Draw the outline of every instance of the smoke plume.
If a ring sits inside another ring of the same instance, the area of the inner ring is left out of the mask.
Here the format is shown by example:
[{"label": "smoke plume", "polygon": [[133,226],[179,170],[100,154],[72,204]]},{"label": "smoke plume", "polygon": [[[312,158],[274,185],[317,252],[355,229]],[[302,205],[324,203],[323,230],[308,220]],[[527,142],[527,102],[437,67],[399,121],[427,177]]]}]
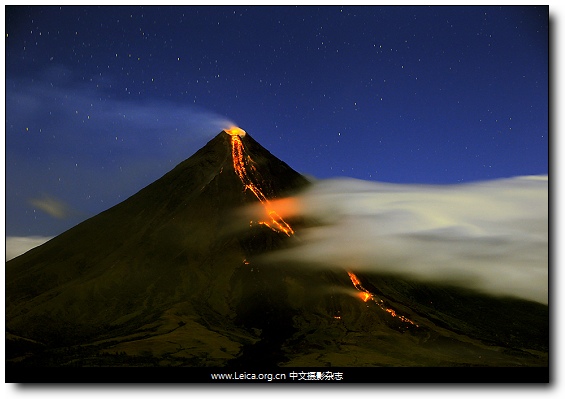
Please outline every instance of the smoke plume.
[{"label": "smoke plume", "polygon": [[527,176],[482,182],[441,186],[379,183],[348,179],[333,179],[316,182],[310,190],[298,196],[273,202],[273,207],[283,217],[301,216],[317,222],[316,226],[303,229],[297,233],[297,245],[269,255],[271,261],[291,261],[314,265],[401,276],[422,281],[447,283],[495,295],[516,297],[548,304],[548,176]]}]

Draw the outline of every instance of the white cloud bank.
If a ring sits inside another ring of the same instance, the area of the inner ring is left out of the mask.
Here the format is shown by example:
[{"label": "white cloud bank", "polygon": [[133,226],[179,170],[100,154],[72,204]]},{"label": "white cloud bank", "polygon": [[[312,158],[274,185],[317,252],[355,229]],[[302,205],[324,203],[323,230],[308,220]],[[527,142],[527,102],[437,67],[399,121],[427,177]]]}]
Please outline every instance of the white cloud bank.
[{"label": "white cloud bank", "polygon": [[50,240],[52,237],[29,236],[31,237],[6,237],[6,262]]},{"label": "white cloud bank", "polygon": [[[274,261],[297,261],[325,267],[331,267],[396,275],[431,282],[444,282],[496,295],[511,296],[548,304],[548,176],[527,176],[467,184],[436,186],[379,183],[350,179],[333,179],[316,182],[312,188],[299,196],[272,202],[273,207],[284,218],[300,215],[319,221],[320,225],[301,230],[296,235],[297,246],[268,255]],[[6,260],[11,259],[46,241],[52,237],[6,237]],[[256,212],[265,213],[261,205]]]},{"label": "white cloud bank", "polygon": [[379,183],[350,179],[333,179],[316,182],[310,190],[299,196],[274,202],[273,206],[282,217],[301,215],[321,222],[321,226],[307,228],[297,234],[297,245],[270,255],[272,260],[296,261],[314,264],[324,267],[337,267],[354,270],[397,275],[429,282],[445,282],[495,295],[512,296],[548,304],[548,176],[526,176],[483,182],[442,186],[414,185]]}]

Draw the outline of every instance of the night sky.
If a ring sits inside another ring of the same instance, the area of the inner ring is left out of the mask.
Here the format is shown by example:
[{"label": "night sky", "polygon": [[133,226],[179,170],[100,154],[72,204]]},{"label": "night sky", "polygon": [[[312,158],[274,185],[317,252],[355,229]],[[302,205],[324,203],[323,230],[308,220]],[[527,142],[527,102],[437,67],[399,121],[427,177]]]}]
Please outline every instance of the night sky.
[{"label": "night sky", "polygon": [[126,199],[176,166],[222,130],[230,120],[245,130],[271,152],[299,172],[319,179],[342,176],[382,182],[426,184],[451,184],[548,173],[548,7],[480,7],[476,6],[394,7],[287,6],[281,7],[149,7],[51,7],[9,7],[5,8],[6,34],[6,236],[54,236]]}]

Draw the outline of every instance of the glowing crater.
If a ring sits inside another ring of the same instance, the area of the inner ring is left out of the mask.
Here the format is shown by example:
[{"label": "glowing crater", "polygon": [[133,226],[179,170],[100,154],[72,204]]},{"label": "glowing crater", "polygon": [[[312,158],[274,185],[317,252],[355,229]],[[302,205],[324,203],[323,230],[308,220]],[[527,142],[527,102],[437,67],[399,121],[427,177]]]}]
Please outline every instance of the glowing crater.
[{"label": "glowing crater", "polygon": [[246,132],[242,129],[238,127],[234,126],[231,127],[223,131],[232,136],[238,136],[242,137],[246,135]]}]

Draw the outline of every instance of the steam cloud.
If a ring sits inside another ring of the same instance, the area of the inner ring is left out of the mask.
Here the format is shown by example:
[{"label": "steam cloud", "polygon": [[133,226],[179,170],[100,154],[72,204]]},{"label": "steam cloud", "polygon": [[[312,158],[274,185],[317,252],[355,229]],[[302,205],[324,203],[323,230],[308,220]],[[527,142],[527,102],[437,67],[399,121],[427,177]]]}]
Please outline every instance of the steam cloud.
[{"label": "steam cloud", "polygon": [[517,297],[548,304],[548,176],[527,176],[476,183],[443,186],[409,185],[370,182],[351,179],[335,179],[316,182],[312,188],[299,196],[274,202],[273,206],[282,217],[300,216],[319,221],[319,226],[307,228],[297,233],[298,245],[279,251],[269,256],[272,261],[296,261],[327,267],[337,267],[359,271],[397,275],[429,282],[442,282],[478,290],[488,294]]},{"label": "steam cloud", "polygon": [[[201,147],[214,136],[235,123],[223,116],[182,100],[166,100],[153,98],[142,100],[137,96],[133,99],[112,95],[112,87],[119,83],[118,77],[109,73],[102,77],[97,75],[88,77],[79,76],[65,66],[50,63],[42,70],[38,70],[32,79],[10,78],[6,80],[6,208],[12,210],[6,214],[6,230],[15,235],[26,235],[28,226],[34,226],[33,231],[39,235],[48,235],[66,230],[83,220],[85,216],[94,215],[121,201],[162,176]],[[70,205],[73,211],[49,198],[41,198],[41,193],[48,193]],[[40,217],[28,210],[30,204],[36,209],[46,213],[57,220]]]}]

